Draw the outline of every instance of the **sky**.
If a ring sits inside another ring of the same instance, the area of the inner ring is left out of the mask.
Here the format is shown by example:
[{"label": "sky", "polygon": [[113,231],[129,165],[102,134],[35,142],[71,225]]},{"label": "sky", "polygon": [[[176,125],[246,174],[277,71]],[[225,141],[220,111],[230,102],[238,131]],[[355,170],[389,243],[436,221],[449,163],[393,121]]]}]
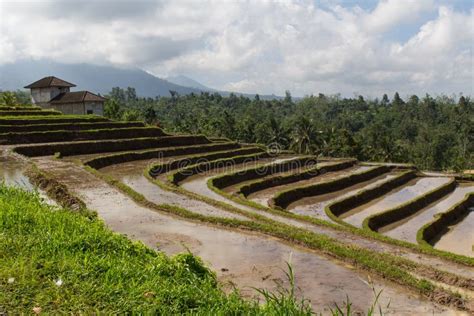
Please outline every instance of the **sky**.
[{"label": "sky", "polygon": [[26,59],[47,59],[67,63],[88,63],[129,68],[137,67],[160,77],[184,75],[212,88],[250,93],[283,95],[287,89],[295,96],[323,93],[350,96],[359,94],[372,97],[399,92],[401,96],[432,94],[455,94],[474,95],[473,57],[474,37],[474,0],[383,0],[379,1],[319,0],[248,1],[226,0],[120,1],[102,0],[12,1],[0,0],[0,64]]}]

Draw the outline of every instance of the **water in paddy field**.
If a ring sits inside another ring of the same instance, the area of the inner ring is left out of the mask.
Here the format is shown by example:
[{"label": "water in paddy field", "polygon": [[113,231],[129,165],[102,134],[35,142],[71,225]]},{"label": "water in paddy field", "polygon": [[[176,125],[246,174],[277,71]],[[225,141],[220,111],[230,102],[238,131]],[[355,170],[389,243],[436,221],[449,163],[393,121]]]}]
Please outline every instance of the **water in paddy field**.
[{"label": "water in paddy field", "polygon": [[4,181],[6,185],[19,187],[29,191],[34,191],[34,187],[29,180],[25,175],[26,167],[25,163],[21,161],[13,159],[4,155],[0,156],[0,179]]},{"label": "water in paddy field", "polygon": [[[355,167],[348,168],[341,170],[332,172],[328,172],[323,174],[318,175],[310,179],[299,181],[288,184],[273,187],[250,194],[247,198],[253,201],[268,207],[268,201],[275,195],[279,192],[285,191],[294,188],[301,186],[310,185],[343,177],[349,175],[353,173],[362,172],[367,170],[371,168],[366,166],[353,166]],[[288,207],[292,208],[300,203],[298,201]]]},{"label": "water in paddy field", "polygon": [[25,174],[28,167],[27,163],[21,160],[15,158],[11,156],[7,156],[5,153],[0,156],[0,181],[4,181],[7,186],[11,186],[18,187],[31,192],[37,191],[41,199],[47,204],[57,206],[57,203],[48,197],[44,191],[39,190],[33,185]]},{"label": "water in paddy field", "polygon": [[[450,193],[443,199],[432,204],[413,215],[407,218],[382,228],[380,232],[390,237],[415,243],[417,243],[416,236],[419,229],[426,224],[434,220],[435,215],[446,211],[464,199],[467,193],[474,192],[474,184],[460,184],[454,191]],[[474,226],[472,226],[472,230],[474,231]]]},{"label": "water in paddy field", "polygon": [[193,200],[176,193],[164,190],[157,185],[149,181],[143,174],[149,163],[148,161],[144,160],[114,165],[101,169],[101,172],[105,173],[124,183],[139,193],[145,196],[149,200],[157,204],[167,204],[182,207],[197,213],[205,215],[246,220],[244,216],[225,211],[197,200]]},{"label": "water in paddy field", "polygon": [[374,214],[380,213],[405,203],[422,195],[452,180],[451,178],[445,177],[426,177],[424,178],[418,178],[411,181],[406,185],[382,197],[353,209],[341,216],[341,218],[348,223],[357,227],[361,227],[364,219]]},{"label": "water in paddy field", "polygon": [[[328,307],[337,302],[341,304],[349,295],[356,311],[365,312],[374,301],[372,286],[368,281],[367,273],[347,264],[329,259],[317,253],[288,245],[273,238],[257,233],[234,231],[208,225],[204,223],[190,221],[150,209],[137,204],[121,192],[105,183],[74,164],[65,165],[62,161],[51,161],[44,159],[43,166],[48,167],[70,186],[77,195],[81,196],[90,208],[96,210],[108,227],[135,240],[140,240],[149,246],[169,254],[189,251],[198,256],[216,272],[218,279],[222,282],[224,289],[232,289],[230,282],[239,288],[245,297],[257,295],[253,287],[275,290],[275,281],[282,282],[284,286],[289,286],[285,276],[286,262],[290,260],[294,270],[297,290],[296,295],[310,300],[316,311],[328,312]],[[384,308],[390,302],[389,312],[399,315],[426,314],[433,314],[453,315],[454,310],[430,302],[414,292],[407,293],[406,289],[377,277],[372,277],[376,291],[382,290],[380,303]],[[104,171],[113,175],[114,171],[123,176],[142,175],[143,167],[133,165],[125,167],[119,165]],[[157,200],[160,200],[160,191],[153,191]],[[138,192],[141,184],[137,182],[135,188]],[[128,180],[129,185],[135,180]]]},{"label": "water in paddy field", "polygon": [[448,227],[448,231],[442,235],[438,241],[434,245],[435,248],[459,254],[471,257],[474,257],[474,206],[469,208],[470,212],[460,222]]},{"label": "water in paddy field", "polygon": [[385,174],[373,179],[360,183],[339,191],[318,196],[305,198],[291,204],[288,210],[296,214],[305,215],[330,221],[332,221],[327,215],[325,211],[326,206],[334,202],[358,193],[360,191],[375,187],[386,181],[390,180],[398,175],[397,173],[392,173],[388,174]]}]

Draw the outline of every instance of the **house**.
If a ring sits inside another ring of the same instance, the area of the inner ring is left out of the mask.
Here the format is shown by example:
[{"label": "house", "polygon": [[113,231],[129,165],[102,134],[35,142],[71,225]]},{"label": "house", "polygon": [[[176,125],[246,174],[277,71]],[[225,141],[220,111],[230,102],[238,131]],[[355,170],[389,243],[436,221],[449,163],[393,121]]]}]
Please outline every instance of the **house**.
[{"label": "house", "polygon": [[103,115],[104,111],[104,103],[107,99],[88,91],[80,91],[70,92],[70,88],[77,86],[54,76],[50,76],[41,79],[25,87],[26,88],[31,90],[31,95],[32,103],[45,109],[52,109],[57,110],[65,114],[88,114]]}]

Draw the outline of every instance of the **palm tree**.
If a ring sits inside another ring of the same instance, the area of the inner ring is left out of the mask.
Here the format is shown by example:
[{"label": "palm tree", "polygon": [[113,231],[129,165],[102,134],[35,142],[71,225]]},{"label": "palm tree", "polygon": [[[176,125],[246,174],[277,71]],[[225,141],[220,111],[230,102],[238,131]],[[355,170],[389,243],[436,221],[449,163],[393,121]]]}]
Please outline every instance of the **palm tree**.
[{"label": "palm tree", "polygon": [[317,144],[317,134],[322,132],[317,131],[310,120],[305,117],[301,117],[296,124],[292,134],[292,149],[299,153],[310,154],[314,153],[317,148],[315,148]]}]

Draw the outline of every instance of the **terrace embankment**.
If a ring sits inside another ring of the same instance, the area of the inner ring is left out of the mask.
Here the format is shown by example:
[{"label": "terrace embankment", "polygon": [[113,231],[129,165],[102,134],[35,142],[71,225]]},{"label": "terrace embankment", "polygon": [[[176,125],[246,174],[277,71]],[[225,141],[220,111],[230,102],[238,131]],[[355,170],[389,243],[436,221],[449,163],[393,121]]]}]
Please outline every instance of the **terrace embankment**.
[{"label": "terrace embankment", "polygon": [[[417,233],[418,229],[434,220],[435,217],[449,209],[463,200],[468,193],[474,193],[474,185],[469,183],[460,183],[454,191],[438,202],[433,203],[427,207],[422,209],[414,214],[402,220],[385,227],[381,232],[390,237],[415,243],[417,242]],[[467,241],[465,238],[461,242]]]},{"label": "terrace embankment", "polygon": [[292,203],[303,198],[318,195],[324,194],[341,190],[356,184],[362,182],[372,179],[390,171],[392,169],[387,166],[375,166],[377,167],[372,167],[365,170],[332,180],[319,183],[296,187],[286,191],[281,192],[274,196],[270,201],[270,206],[285,209]]},{"label": "terrace embankment", "polygon": [[0,143],[5,144],[28,144],[39,143],[62,142],[67,142],[89,140],[116,139],[155,137],[168,136],[162,129],[154,127],[128,127],[126,128],[115,128],[91,130],[66,130],[50,131],[36,132],[14,133],[4,133],[0,134]]},{"label": "terrace embankment", "polygon": [[[334,180],[355,173],[364,171],[369,169],[369,167],[363,166],[354,165],[348,168],[331,172],[327,172],[323,173],[316,177],[310,178],[312,179],[303,180],[285,185],[271,187],[267,189],[257,192],[248,196],[248,200],[249,199],[257,201],[263,205],[272,205],[272,198],[281,192],[289,191],[304,186],[313,185],[317,183]],[[287,206],[288,209],[302,200],[298,200],[293,202]]]},{"label": "terrace embankment", "polygon": [[[199,256],[215,270],[220,280],[224,282],[231,282],[241,289],[244,295],[250,296],[256,293],[249,287],[260,287],[275,290],[275,281],[285,282],[284,272],[287,259],[291,261],[296,277],[296,286],[301,290],[297,293],[309,299],[317,311],[321,310],[321,306],[332,306],[334,302],[342,302],[347,295],[351,298],[353,310],[361,312],[366,311],[373,301],[373,294],[365,273],[345,264],[324,258],[315,253],[295,247],[291,247],[281,242],[263,235],[231,231],[199,223],[187,221],[140,206],[116,189],[111,187],[73,163],[43,157],[35,159],[41,169],[53,173],[65,182],[67,186],[83,199],[91,209],[97,210],[100,217],[114,230],[136,240],[141,240],[151,247],[170,253],[174,253],[189,250]],[[381,306],[386,306],[390,302],[388,310],[400,314],[452,314],[453,310],[433,304],[402,288],[373,276],[372,281],[377,291],[383,289],[380,301]]]},{"label": "terrace embankment", "polygon": [[44,144],[19,146],[15,147],[14,151],[22,155],[29,157],[34,157],[54,155],[56,153],[61,153],[61,156],[88,155],[88,154],[107,153],[155,148],[169,147],[174,146],[184,146],[202,144],[209,144],[210,142],[205,136],[197,135],[198,136],[183,135],[181,136],[170,136],[155,138],[136,138],[117,140],[85,141],[70,143],[62,143]]},{"label": "terrace embankment", "polygon": [[39,110],[41,111],[35,110],[9,110],[5,111],[0,111],[0,117],[19,116],[47,116],[56,115],[54,116],[62,115],[62,113],[58,111],[48,110]]},{"label": "terrace embankment", "polygon": [[56,123],[44,124],[33,124],[17,125],[1,124],[2,122],[0,120],[0,133],[14,133],[37,132],[46,131],[69,130],[94,130],[101,129],[120,128],[141,127],[145,127],[144,123],[140,122],[104,122],[100,121],[93,123],[88,122],[86,123],[76,123],[72,124],[67,122],[65,123],[60,122]]},{"label": "terrace embankment", "polygon": [[421,227],[417,235],[418,241],[423,244],[434,244],[436,248],[450,251],[464,255],[474,257],[474,235],[473,230],[474,220],[473,216],[474,212],[474,193],[468,192],[463,199],[444,212],[440,213],[430,222]]},{"label": "terrace embankment", "polygon": [[369,216],[391,209],[419,196],[427,193],[438,186],[448,183],[452,179],[445,177],[430,177],[426,178],[417,178],[412,180],[402,187],[387,195],[355,208],[354,208],[340,216],[344,221],[357,227],[362,227],[363,221]]},{"label": "terrace embankment", "polygon": [[70,124],[83,123],[106,122],[110,122],[107,118],[99,116],[88,116],[80,115],[82,116],[64,115],[58,116],[48,116],[44,117],[40,116],[20,117],[15,116],[5,117],[0,117],[0,125],[22,125],[20,126],[28,125],[33,125],[56,124],[64,124],[68,123]]},{"label": "terrace embankment", "polygon": [[289,205],[287,209],[289,211],[296,214],[309,216],[330,221],[333,221],[327,214],[325,210],[326,206],[359,193],[362,190],[370,189],[378,187],[383,183],[394,178],[398,175],[398,172],[394,172],[387,174],[383,174],[375,178],[362,182],[356,184],[342,190],[325,194],[304,198]]},{"label": "terrace embankment", "polygon": [[237,191],[238,194],[242,194],[244,197],[248,197],[253,194],[256,194],[262,191],[273,188],[294,183],[298,183],[302,181],[311,179],[315,177],[321,176],[329,172],[333,172],[350,168],[358,162],[356,160],[350,159],[350,160],[331,162],[320,162],[313,168],[304,168],[296,172],[290,172],[260,179],[246,183],[240,185]]}]

